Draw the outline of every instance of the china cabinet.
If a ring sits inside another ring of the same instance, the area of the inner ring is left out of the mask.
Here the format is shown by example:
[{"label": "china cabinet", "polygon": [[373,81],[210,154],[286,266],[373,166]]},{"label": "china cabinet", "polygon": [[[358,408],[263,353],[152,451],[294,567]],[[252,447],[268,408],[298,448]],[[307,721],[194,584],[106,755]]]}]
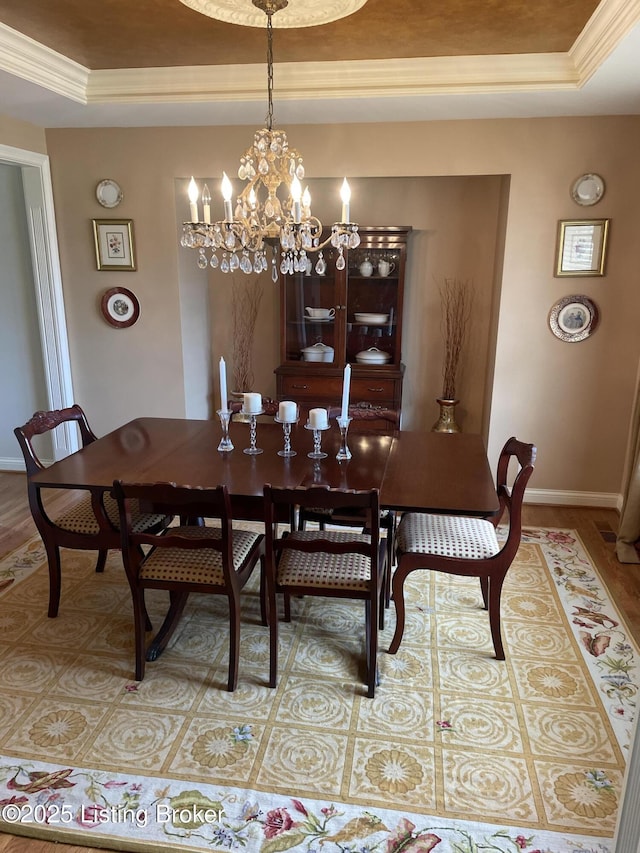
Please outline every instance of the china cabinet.
[{"label": "china cabinet", "polygon": [[400,411],[404,368],[401,359],[404,276],[410,227],[360,227],[361,245],[344,253],[344,265],[338,252],[329,245],[320,252],[309,253],[306,271],[280,275],[281,364],[276,369],[278,399],[292,399],[303,404],[328,406],[340,403],[344,365],[352,365],[350,403]]}]

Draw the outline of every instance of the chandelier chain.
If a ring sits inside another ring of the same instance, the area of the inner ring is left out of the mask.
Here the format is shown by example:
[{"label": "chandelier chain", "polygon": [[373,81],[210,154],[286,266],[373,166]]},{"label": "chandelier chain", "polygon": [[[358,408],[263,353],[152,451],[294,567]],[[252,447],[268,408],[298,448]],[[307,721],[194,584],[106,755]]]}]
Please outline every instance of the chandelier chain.
[{"label": "chandelier chain", "polygon": [[270,132],[272,130],[273,118],[273,40],[272,13],[267,12],[267,69],[268,101],[267,127]]}]

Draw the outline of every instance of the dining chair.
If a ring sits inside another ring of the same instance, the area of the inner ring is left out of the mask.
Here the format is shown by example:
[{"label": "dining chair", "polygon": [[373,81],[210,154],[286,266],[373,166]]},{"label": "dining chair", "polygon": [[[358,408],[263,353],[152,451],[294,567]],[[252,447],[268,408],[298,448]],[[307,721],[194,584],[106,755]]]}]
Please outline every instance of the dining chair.
[{"label": "dining chair", "polygon": [[[159,483],[145,484],[115,481],[112,487],[119,507],[123,560],[133,600],[135,641],[135,680],[143,681],[146,659],[155,660],[167,645],[183,611],[190,593],[202,593],[227,596],[229,609],[230,638],[227,691],[234,691],[237,685],[239,660],[240,626],[240,593],[259,561],[264,575],[264,534],[233,528],[229,494],[226,486],[211,488],[179,486],[174,483]],[[150,648],[150,656],[145,649],[145,608],[144,595],[146,589],[162,589],[170,592],[170,606],[162,626]],[[133,514],[137,503],[183,519],[215,519],[214,525],[182,523],[159,532],[138,531]]]},{"label": "dining chair", "polygon": [[[58,410],[36,412],[27,423],[13,429],[23,454],[26,468],[28,499],[33,519],[40,534],[47,554],[50,583],[48,617],[56,617],[59,609],[61,586],[61,569],[60,548],[79,550],[94,550],[98,552],[96,572],[103,572],[109,549],[120,549],[120,537],[118,507],[115,501],[105,489],[91,490],[70,508],[54,516],[47,511],[42,493],[48,490],[32,481],[32,477],[46,467],[39,457],[34,447],[34,437],[48,434],[64,424],[77,424],[83,448],[95,441],[96,437],[89,425],[85,413],[79,405],[75,404],[70,407]],[[169,523],[170,519],[156,513],[142,513],[139,508],[134,511],[135,523],[138,529],[161,530]]]},{"label": "dining chair", "polygon": [[[270,686],[275,688],[277,681],[278,621],[276,595],[282,592],[284,599],[284,619],[291,622],[291,596],[319,596],[361,600],[365,601],[365,639],[367,670],[367,696],[374,697],[377,678],[378,629],[384,627],[383,581],[386,563],[386,544],[380,541],[380,511],[378,490],[354,491],[334,489],[325,486],[278,488],[265,484],[264,491],[266,551],[266,609],[270,631]],[[350,531],[293,531],[277,537],[276,521],[281,511],[296,506],[304,509],[316,507],[337,511],[350,506],[366,513],[367,534]]]},{"label": "dining chair", "polygon": [[[349,417],[351,418],[350,431],[365,432],[373,430],[377,433],[391,434],[400,428],[400,414],[399,410],[360,404],[349,406]],[[309,507],[298,511],[298,530],[304,530],[308,522],[316,522],[320,529],[325,529],[326,524],[348,527],[361,527],[363,533],[367,530],[363,511],[354,507],[345,507],[336,512],[318,507]],[[396,512],[390,509],[380,511],[380,527],[385,531],[387,551],[386,565],[389,579],[395,551],[394,542],[396,523]],[[340,414],[340,408],[335,406],[328,409],[329,418],[337,418]],[[386,584],[385,604],[388,606],[391,591]],[[385,429],[379,429],[381,423]]]},{"label": "dining chair", "polygon": [[[397,564],[392,583],[392,595],[396,612],[396,628],[388,652],[395,655],[400,645],[405,626],[404,582],[411,572],[421,569],[479,578],[484,606],[489,612],[490,628],[496,659],[501,660],[505,658],[500,621],[501,592],[504,580],[520,544],[522,505],[526,486],[534,469],[536,446],[521,442],[512,436],[504,445],[498,460],[496,483],[499,511],[491,519],[409,512],[402,517],[397,528]],[[509,524],[506,538],[501,544],[495,532],[505,510],[509,510]],[[511,487],[507,483],[511,460],[517,461],[517,471]]]}]

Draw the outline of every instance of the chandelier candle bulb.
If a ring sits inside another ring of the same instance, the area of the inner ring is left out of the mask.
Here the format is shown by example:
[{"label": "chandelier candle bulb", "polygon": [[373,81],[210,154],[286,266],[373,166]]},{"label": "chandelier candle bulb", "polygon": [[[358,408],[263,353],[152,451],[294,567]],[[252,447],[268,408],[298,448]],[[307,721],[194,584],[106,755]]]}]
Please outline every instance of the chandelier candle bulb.
[{"label": "chandelier candle bulb", "polygon": [[314,408],[309,411],[309,424],[312,429],[319,430],[326,429],[328,426],[328,413],[326,409],[322,408]]},{"label": "chandelier candle bulb", "polygon": [[350,221],[350,201],[351,193],[349,185],[346,178],[344,178],[340,194],[342,201],[342,212],[341,223],[347,223]]},{"label": "chandelier candle bulb", "polygon": [[278,417],[281,422],[286,423],[294,423],[297,419],[297,404],[292,401],[283,401],[279,403],[278,412]]},{"label": "chandelier candle bulb", "polygon": [[203,212],[204,222],[207,224],[211,224],[210,211],[211,196],[207,185],[205,184],[203,188],[202,196],[203,208]]},{"label": "chandelier candle bulb", "polygon": [[260,393],[250,392],[243,394],[243,410],[245,414],[259,414],[262,410],[262,398]]},{"label": "chandelier candle bulb", "polygon": [[220,385],[220,390],[221,410],[226,412],[228,408],[227,382],[226,369],[226,365],[223,357],[220,357],[219,365]]},{"label": "chandelier candle bulb", "polygon": [[293,202],[293,220],[294,224],[300,224],[301,220],[301,200],[302,188],[298,178],[294,177],[291,183],[290,191]]},{"label": "chandelier candle bulb", "polygon": [[188,194],[190,202],[190,211],[191,221],[195,223],[199,222],[197,202],[199,194],[198,189],[193,176],[192,175],[188,188]]},{"label": "chandelier candle bulb", "polygon": [[221,182],[221,189],[224,201],[224,212],[225,222],[233,222],[233,217],[232,205],[231,201],[233,190],[232,185],[226,173],[223,172],[223,178]]},{"label": "chandelier candle bulb", "polygon": [[344,422],[348,418],[349,396],[350,391],[351,371],[351,365],[347,364],[344,369],[341,411],[341,418]]}]

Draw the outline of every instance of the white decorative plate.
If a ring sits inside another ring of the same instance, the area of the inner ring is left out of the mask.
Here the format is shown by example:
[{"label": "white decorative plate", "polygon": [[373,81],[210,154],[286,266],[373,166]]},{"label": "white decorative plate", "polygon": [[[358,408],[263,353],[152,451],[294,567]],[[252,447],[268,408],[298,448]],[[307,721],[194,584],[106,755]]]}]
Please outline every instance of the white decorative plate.
[{"label": "white decorative plate", "polygon": [[96,196],[99,203],[106,208],[113,208],[119,205],[123,198],[123,193],[119,185],[114,181],[110,179],[105,179],[98,184],[96,188]]},{"label": "white decorative plate", "polygon": [[582,206],[590,206],[595,204],[600,201],[604,194],[605,188],[604,180],[597,174],[588,173],[578,178],[574,183],[571,189],[571,195],[573,200],[578,204]]}]

